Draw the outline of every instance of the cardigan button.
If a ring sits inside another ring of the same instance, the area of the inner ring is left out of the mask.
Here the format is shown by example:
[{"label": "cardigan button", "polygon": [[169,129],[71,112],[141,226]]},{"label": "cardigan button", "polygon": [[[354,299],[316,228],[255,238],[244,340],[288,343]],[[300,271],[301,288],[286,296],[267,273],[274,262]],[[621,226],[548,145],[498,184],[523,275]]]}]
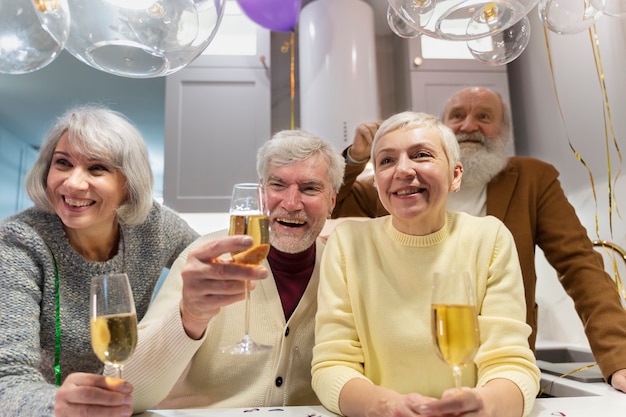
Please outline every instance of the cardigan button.
[{"label": "cardigan button", "polygon": [[275,383],[277,387],[280,387],[281,386],[283,382],[283,378],[279,376],[279,377],[276,378]]},{"label": "cardigan button", "polygon": [[286,326],[285,332],[285,336],[288,336],[290,331],[288,326],[287,328]]}]

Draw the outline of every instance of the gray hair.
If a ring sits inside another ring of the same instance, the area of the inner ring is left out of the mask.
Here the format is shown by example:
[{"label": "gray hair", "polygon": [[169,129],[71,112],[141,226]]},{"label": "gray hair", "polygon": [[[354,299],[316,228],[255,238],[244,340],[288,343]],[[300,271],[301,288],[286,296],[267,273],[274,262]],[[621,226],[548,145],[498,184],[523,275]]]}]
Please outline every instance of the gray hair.
[{"label": "gray hair", "polygon": [[394,115],[385,120],[380,126],[375,135],[372,143],[371,152],[371,160],[375,162],[374,154],[375,146],[380,137],[386,134],[400,129],[411,128],[431,128],[436,130],[440,135],[444,151],[449,163],[450,173],[454,172],[455,164],[460,161],[460,149],[454,132],[444,124],[436,117],[426,113],[409,111],[405,111]]},{"label": "gray hair", "polygon": [[257,172],[260,178],[263,182],[267,182],[269,167],[271,165],[281,167],[306,160],[315,155],[320,155],[324,157],[328,164],[328,178],[332,187],[332,191],[337,192],[342,185],[345,165],[345,160],[329,143],[310,133],[300,130],[284,130],[278,132],[259,149],[257,155]]},{"label": "gray hair", "polygon": [[87,105],[70,109],[60,116],[48,132],[37,159],[26,178],[26,189],[35,206],[47,212],[55,212],[53,207],[47,196],[47,178],[55,149],[63,134],[67,132],[70,146],[78,152],[88,157],[103,160],[120,170],[126,179],[127,193],[125,201],[116,209],[119,222],[125,224],[138,224],[146,220],[153,203],[153,175],[150,165],[148,151],[143,138],[134,125],[122,114],[102,106],[94,105]]}]

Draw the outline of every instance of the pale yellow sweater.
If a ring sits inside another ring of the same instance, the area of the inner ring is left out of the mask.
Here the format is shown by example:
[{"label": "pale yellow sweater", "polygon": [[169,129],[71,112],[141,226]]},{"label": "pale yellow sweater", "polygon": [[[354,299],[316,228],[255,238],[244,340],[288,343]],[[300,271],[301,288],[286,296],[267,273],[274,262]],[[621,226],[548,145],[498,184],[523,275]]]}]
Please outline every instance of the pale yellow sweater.
[{"label": "pale yellow sweater", "polygon": [[329,239],[322,260],[316,323],[316,343],[313,353],[312,386],[324,405],[333,412],[339,413],[338,400],[343,385],[352,378],[363,378],[401,393],[416,392],[427,396],[440,397],[443,391],[454,386],[451,371],[437,356],[431,341],[430,328],[430,301],[433,272],[453,270],[468,271],[475,286],[481,345],[473,365],[464,370],[464,386],[481,386],[495,378],[508,378],[519,387],[524,397],[524,416],[530,412],[539,387],[540,374],[527,341],[531,329],[525,322],[525,300],[521,273],[513,238],[503,223],[493,217],[478,218],[462,213],[448,212],[444,228],[428,236],[405,235],[393,228],[390,216],[364,221],[346,221],[339,225]]}]

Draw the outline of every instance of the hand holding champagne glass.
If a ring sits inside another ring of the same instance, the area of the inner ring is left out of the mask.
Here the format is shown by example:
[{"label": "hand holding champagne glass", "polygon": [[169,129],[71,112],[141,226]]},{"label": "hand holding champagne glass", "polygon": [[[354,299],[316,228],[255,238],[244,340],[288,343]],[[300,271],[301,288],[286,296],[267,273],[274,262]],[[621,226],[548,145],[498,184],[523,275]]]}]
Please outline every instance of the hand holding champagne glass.
[{"label": "hand holding champagne glass", "polygon": [[468,272],[441,272],[434,275],[431,309],[431,326],[433,341],[439,356],[451,367],[455,384],[457,390],[461,388],[462,369],[473,360],[479,345],[479,335],[476,310],[473,291]]},{"label": "hand holding champagne glass", "polygon": [[115,273],[93,277],[91,281],[90,296],[90,322],[92,347],[96,355],[103,363],[112,365],[116,369],[117,377],[122,379],[122,368],[125,361],[130,358],[135,349],[137,342],[137,319],[133,297],[127,275],[123,273]]},{"label": "hand holding champagne glass", "polygon": [[[231,254],[234,262],[244,264],[255,265],[261,263],[266,257],[269,252],[269,221],[262,187],[256,183],[242,183],[234,185],[230,211],[230,224],[229,235],[237,235],[241,234],[251,236],[254,242],[253,246],[246,251]],[[236,354],[252,354],[270,350],[271,346],[259,344],[253,341],[249,335],[250,315],[250,297],[248,283],[246,281],[245,292],[245,324],[244,335],[241,341],[236,344],[222,349],[225,353]]]}]

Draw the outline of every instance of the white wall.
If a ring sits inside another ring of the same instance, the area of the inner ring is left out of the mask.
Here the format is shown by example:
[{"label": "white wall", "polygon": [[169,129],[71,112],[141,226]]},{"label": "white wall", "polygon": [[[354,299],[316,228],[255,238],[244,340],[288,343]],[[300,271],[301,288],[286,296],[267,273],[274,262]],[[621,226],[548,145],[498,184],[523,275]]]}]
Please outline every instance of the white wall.
[{"label": "white wall", "polygon": [[[625,168],[619,159],[611,132],[605,132],[605,124],[610,120],[605,116],[604,96],[594,59],[589,31],[573,35],[559,35],[548,32],[549,51],[542,25],[535,10],[530,13],[532,28],[531,42],[522,56],[508,66],[514,119],[517,154],[536,157],[554,164],[561,173],[560,180],[568,196],[592,239],[602,238],[626,247],[626,224],[618,215],[617,210],[626,216],[626,178],[618,178],[614,191],[617,204],[609,211],[607,178],[611,178],[613,184],[620,169]],[[596,24],[597,39],[605,81],[615,138],[622,153],[626,147],[626,99],[624,95],[626,84],[622,69],[626,66],[625,31],[626,22],[603,15]],[[548,340],[565,341],[583,345],[587,344],[580,322],[575,314],[572,303],[558,282],[555,273],[539,253],[537,257],[538,273],[537,298],[540,309],[539,341]],[[570,148],[570,143],[589,168],[588,172]],[[555,93],[548,55],[551,54],[556,88]],[[593,178],[597,199],[597,209],[590,178],[590,173]],[[609,214],[613,215],[613,231],[609,226]],[[557,100],[557,93],[563,115],[562,120]],[[596,233],[596,215],[598,219],[598,233]]]}]

